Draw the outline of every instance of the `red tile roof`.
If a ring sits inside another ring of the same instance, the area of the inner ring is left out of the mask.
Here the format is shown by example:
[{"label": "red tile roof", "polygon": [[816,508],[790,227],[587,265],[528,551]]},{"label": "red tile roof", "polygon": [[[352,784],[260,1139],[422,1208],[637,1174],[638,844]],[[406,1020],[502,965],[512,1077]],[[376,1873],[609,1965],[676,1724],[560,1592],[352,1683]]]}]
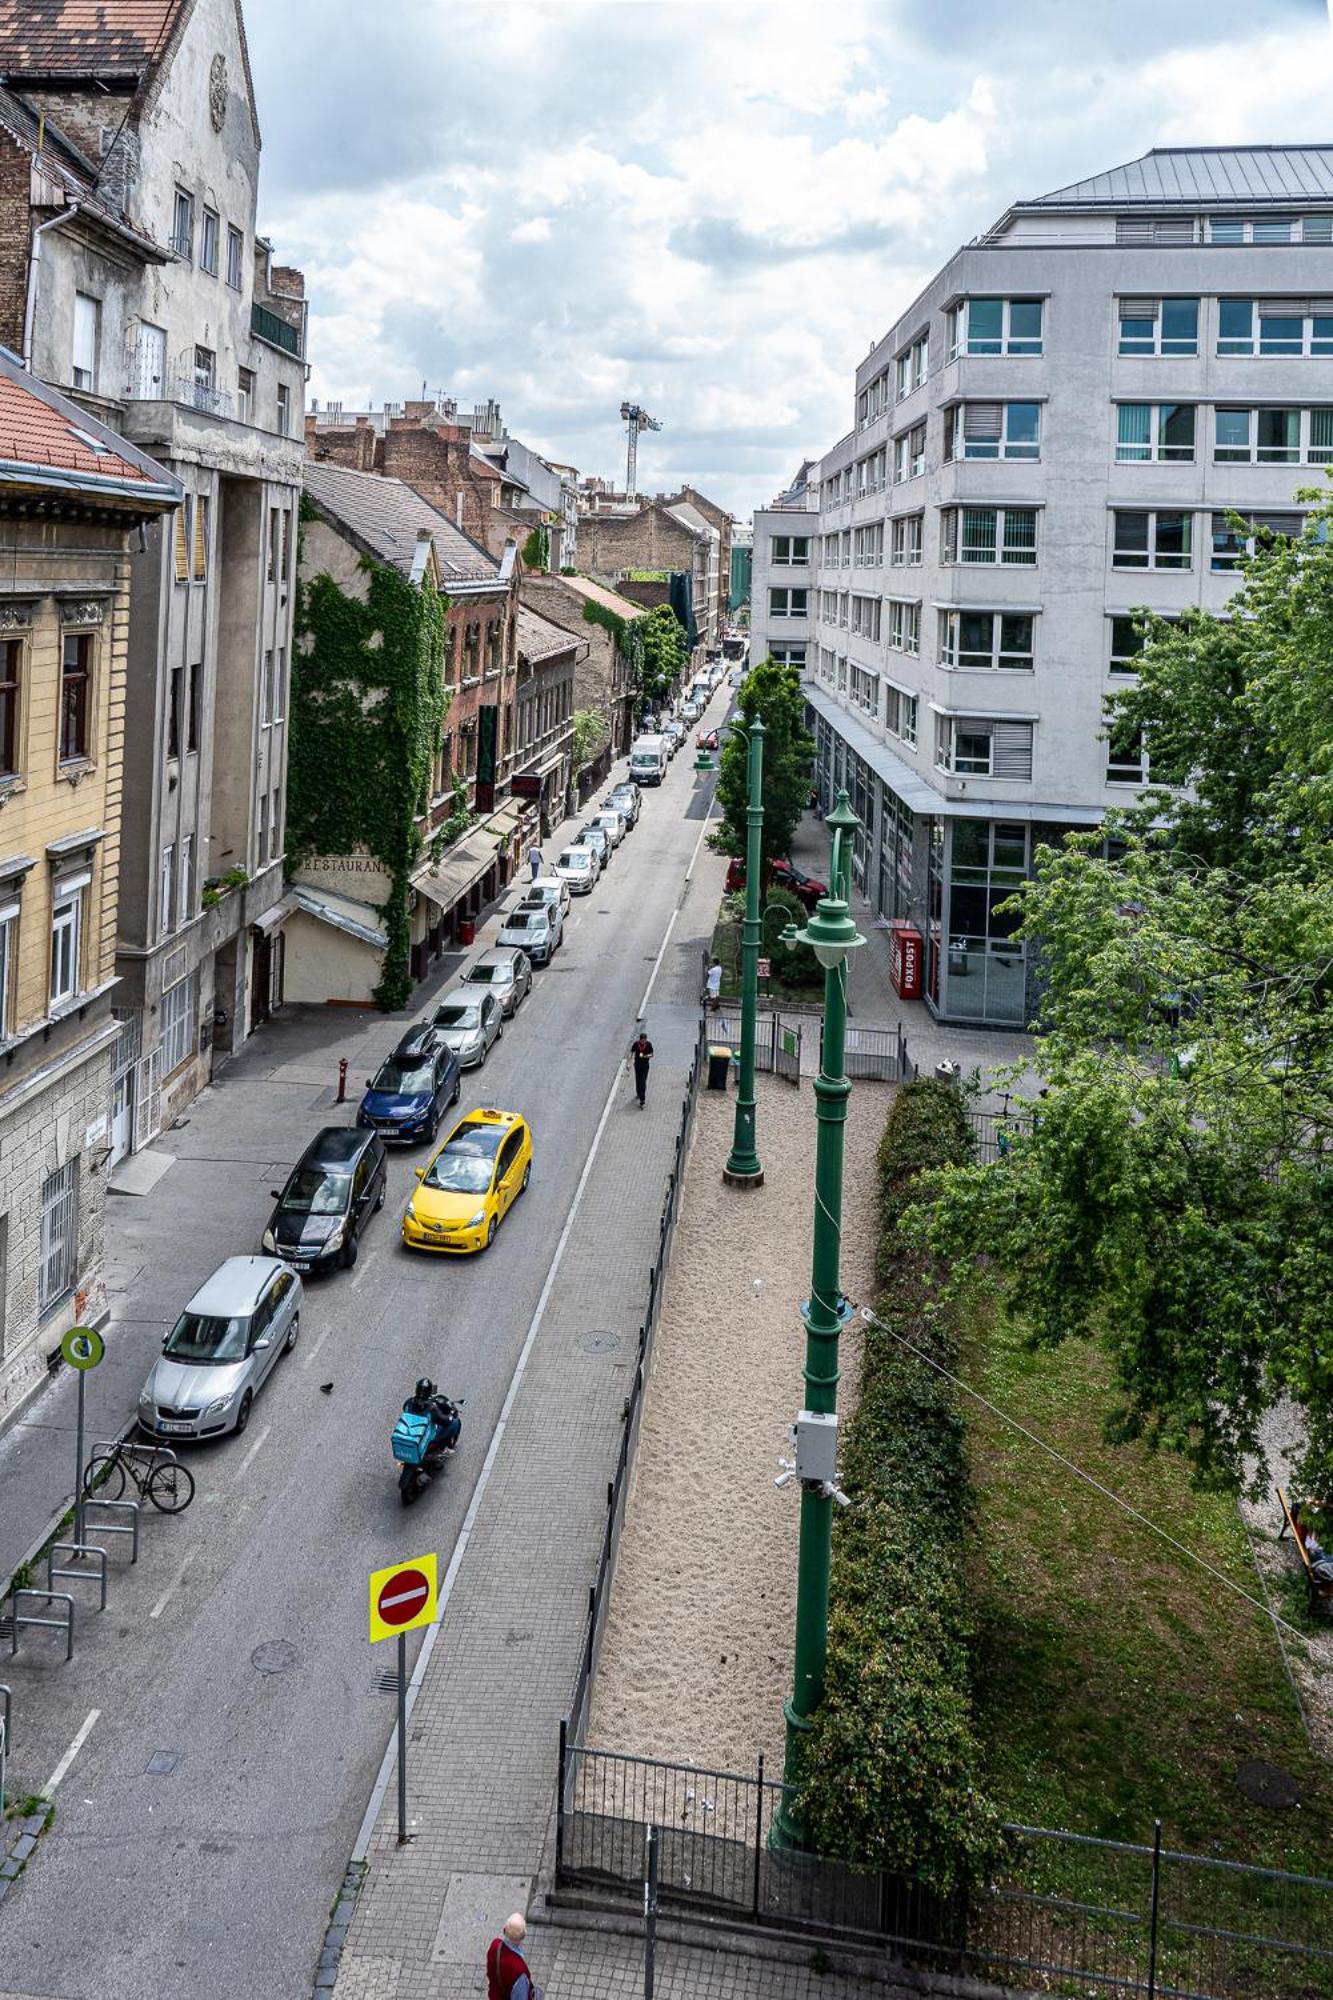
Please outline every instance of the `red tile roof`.
[{"label": "red tile roof", "polygon": [[143,74],[164,49],[170,30],[185,0],[0,0],[0,73],[14,78],[26,75],[57,75]]},{"label": "red tile roof", "polygon": [[159,483],[137,462],[121,455],[109,444],[95,450],[92,441],[98,434],[92,424],[82,436],[73,419],[18,382],[0,374],[0,487],[9,482],[22,483],[22,468],[53,469],[154,488]]}]

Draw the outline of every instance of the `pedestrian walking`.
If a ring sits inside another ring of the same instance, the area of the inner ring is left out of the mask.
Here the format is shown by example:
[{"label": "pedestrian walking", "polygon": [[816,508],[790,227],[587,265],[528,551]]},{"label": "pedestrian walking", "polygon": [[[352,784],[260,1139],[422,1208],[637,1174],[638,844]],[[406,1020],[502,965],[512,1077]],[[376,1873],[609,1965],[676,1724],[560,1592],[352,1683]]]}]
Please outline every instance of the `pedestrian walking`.
[{"label": "pedestrian walking", "polygon": [[486,1955],[487,1990],[488,2000],[543,2000],[542,1991],[531,1978],[523,1948],[526,1935],[526,1923],[522,1914],[516,1912],[507,1919],[500,1934],[491,1942]]},{"label": "pedestrian walking", "polygon": [[527,856],[530,872],[530,878],[534,883],[541,873],[542,863],[542,856],[539,847],[534,843],[530,848]]},{"label": "pedestrian walking", "polygon": [[631,1045],[629,1054],[633,1067],[636,1094],[640,1108],[646,1104],[646,1093],[650,1064],[655,1050],[647,1034],[644,1024],[640,1022],[638,1032]]},{"label": "pedestrian walking", "polygon": [[716,1011],[719,1004],[723,970],[721,962],[714,957],[708,968],[706,978],[707,1001],[711,1011]]}]

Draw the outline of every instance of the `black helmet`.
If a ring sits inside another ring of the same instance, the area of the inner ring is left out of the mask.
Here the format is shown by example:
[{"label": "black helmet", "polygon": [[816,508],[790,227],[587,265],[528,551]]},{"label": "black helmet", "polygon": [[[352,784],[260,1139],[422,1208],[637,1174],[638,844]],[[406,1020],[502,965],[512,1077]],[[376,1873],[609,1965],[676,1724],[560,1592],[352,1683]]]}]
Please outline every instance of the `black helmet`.
[{"label": "black helmet", "polygon": [[429,1400],[435,1393],[435,1384],[428,1378],[423,1377],[417,1381],[414,1393],[415,1397],[422,1400]]}]

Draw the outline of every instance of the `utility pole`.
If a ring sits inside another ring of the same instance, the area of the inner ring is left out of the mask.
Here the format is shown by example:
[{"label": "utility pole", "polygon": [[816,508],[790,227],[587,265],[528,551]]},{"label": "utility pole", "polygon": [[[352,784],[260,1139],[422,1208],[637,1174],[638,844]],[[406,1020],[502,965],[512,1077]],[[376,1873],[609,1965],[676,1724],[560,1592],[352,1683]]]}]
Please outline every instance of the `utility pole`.
[{"label": "utility pole", "polygon": [[637,442],[641,431],[659,431],[663,427],[660,421],[653,419],[643,407],[635,403],[623,402],[620,409],[620,416],[627,426],[627,450],[626,491],[629,498],[635,498],[637,490]]}]

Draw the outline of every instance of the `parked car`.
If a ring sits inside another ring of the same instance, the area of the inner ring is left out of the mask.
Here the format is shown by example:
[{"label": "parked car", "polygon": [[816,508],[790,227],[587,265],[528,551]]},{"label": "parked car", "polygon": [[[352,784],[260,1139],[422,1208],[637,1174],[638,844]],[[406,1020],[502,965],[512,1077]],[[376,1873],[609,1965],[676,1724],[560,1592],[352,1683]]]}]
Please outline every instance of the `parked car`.
[{"label": "parked car", "polygon": [[442,1112],[457,1101],[461,1090],[461,1069],[456,1054],[444,1044],[433,1027],[414,1030],[368,1082],[357,1116],[357,1126],[377,1131],[387,1140],[435,1142]]},{"label": "parked car", "polygon": [[336,1264],[349,1269],[356,1261],[360,1236],[372,1212],[383,1206],[387,1181],[387,1153],[380,1135],[355,1127],[325,1127],[306,1148],[283,1189],[272,1191],[276,1205],[262,1239],[262,1249],[289,1262],[296,1271],[328,1270]]},{"label": "parked car", "polygon": [[602,826],[606,832],[612,849],[618,848],[628,829],[627,817],[614,807],[602,806],[594,816],[596,822]]},{"label": "parked car", "polygon": [[595,819],[585,824],[576,837],[577,843],[591,848],[596,854],[601,868],[604,872],[610,864],[612,843],[607,829]]},{"label": "parked car", "polygon": [[628,782],[612,789],[602,803],[602,810],[612,809],[618,811],[626,821],[627,830],[632,830],[640,817],[642,801],[638,787]]},{"label": "parked car", "polygon": [[427,1166],[417,1172],[420,1185],[407,1204],[402,1223],[402,1239],[407,1247],[464,1255],[488,1248],[503,1217],[528,1185],[532,1156],[531,1134],[525,1120],[516,1112],[484,1108],[472,1112],[454,1128]]},{"label": "parked car", "polygon": [[275,1257],[236,1256],[226,1259],[193,1296],[162,1343],[162,1353],[150,1371],[139,1399],[137,1418],[140,1429],[154,1437],[177,1439],[210,1437],[245,1430],[254,1398],[280,1356],[295,1346],[300,1331],[301,1280]]},{"label": "parked car", "polygon": [[[827,884],[817,878],[806,875],[788,860],[776,859],[770,865],[768,881],[771,886],[781,887],[796,895],[806,908],[812,910],[817,902],[829,893]],[[739,857],[732,857],[729,862],[725,882],[725,890],[730,893],[737,893],[745,887],[745,862]]]},{"label": "parked car", "polygon": [[456,1055],[463,1070],[484,1066],[491,1048],[503,1036],[503,1016],[499,1000],[484,988],[474,988],[466,993],[460,991],[437,1008],[434,1017],[434,1025],[447,1045]]},{"label": "parked car", "polygon": [[669,757],[673,758],[686,739],[687,731],[683,722],[674,718],[663,726],[662,734],[666,742]]},{"label": "parked car", "polygon": [[717,750],[719,743],[719,731],[715,728],[700,730],[696,738],[696,747],[712,751]]},{"label": "parked car", "polygon": [[442,1049],[444,1043],[432,1019],[428,1018],[414,1024],[405,1031],[393,1052],[394,1057],[407,1060],[427,1045]]},{"label": "parked car", "polygon": [[567,883],[572,894],[588,894],[600,878],[602,863],[591,845],[576,845],[564,850],[557,859],[556,874]]},{"label": "parked car", "polygon": [[684,723],[691,725],[698,721],[701,711],[700,704],[693,699],[689,699],[683,705],[680,711],[680,720]]},{"label": "parked car", "polygon": [[532,978],[530,964],[522,948],[507,945],[484,952],[464,974],[458,990],[463,997],[468,988],[483,987],[498,1000],[505,1018],[513,1016],[531,988]]},{"label": "parked car", "polygon": [[508,915],[497,936],[497,946],[514,947],[521,951],[534,966],[548,964],[561,943],[563,920],[558,903],[541,903],[530,906],[522,904]]},{"label": "parked car", "polygon": [[553,905],[559,910],[562,920],[568,915],[571,905],[569,886],[560,876],[551,874],[540,876],[527,885],[520,906],[530,906],[537,903]]}]

